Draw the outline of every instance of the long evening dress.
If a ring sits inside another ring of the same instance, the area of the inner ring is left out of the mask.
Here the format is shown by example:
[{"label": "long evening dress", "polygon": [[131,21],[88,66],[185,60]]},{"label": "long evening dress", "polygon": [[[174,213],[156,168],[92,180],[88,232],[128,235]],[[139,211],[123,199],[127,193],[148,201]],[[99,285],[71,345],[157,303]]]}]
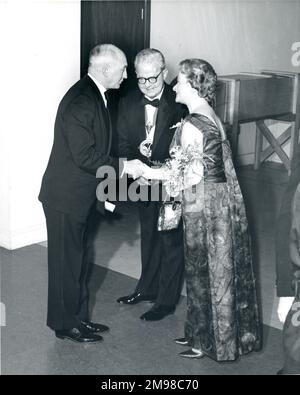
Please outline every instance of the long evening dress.
[{"label": "long evening dress", "polygon": [[[192,147],[192,152],[200,151],[198,155],[202,155],[203,175],[199,185],[193,185],[196,199],[187,198],[187,191],[183,191],[183,212],[186,280],[187,296],[187,315],[185,325],[185,337],[191,346],[202,350],[205,354],[218,361],[231,361],[254,350],[259,350],[261,346],[261,325],[258,310],[255,281],[252,263],[251,248],[244,202],[232,161],[230,147],[219,126],[208,117],[198,114],[189,114],[176,132],[170,149],[181,146],[183,125],[188,122],[198,129],[202,137],[202,144]],[[177,179],[177,185],[186,185],[185,180]],[[188,167],[192,165],[192,161],[187,165],[184,174],[188,173]]]}]

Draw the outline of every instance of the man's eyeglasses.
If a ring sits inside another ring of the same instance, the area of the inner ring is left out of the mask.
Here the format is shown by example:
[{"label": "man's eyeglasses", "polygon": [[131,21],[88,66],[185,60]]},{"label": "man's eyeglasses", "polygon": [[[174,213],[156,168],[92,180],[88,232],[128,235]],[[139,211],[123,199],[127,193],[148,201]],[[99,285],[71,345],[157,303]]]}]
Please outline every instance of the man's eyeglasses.
[{"label": "man's eyeglasses", "polygon": [[164,70],[163,68],[157,76],[155,76],[147,78],[142,77],[138,78],[137,79],[138,83],[142,85],[146,84],[146,80],[147,81],[151,84],[152,84],[156,83],[158,78],[163,71]]}]

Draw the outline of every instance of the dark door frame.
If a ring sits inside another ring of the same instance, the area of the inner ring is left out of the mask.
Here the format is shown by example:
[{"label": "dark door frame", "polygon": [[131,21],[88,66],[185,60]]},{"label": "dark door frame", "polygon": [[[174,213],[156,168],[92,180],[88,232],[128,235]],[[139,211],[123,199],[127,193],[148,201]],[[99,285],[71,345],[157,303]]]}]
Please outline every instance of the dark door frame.
[{"label": "dark door frame", "polygon": [[145,21],[144,28],[144,48],[149,48],[150,46],[150,39],[151,21],[151,0],[144,0],[144,14],[143,16]]},{"label": "dark door frame", "polygon": [[[144,37],[143,48],[149,48],[150,46],[150,40],[151,18],[151,0],[130,0],[133,1],[139,1],[142,5],[143,9],[142,7],[144,26]],[[80,49],[81,53],[80,56],[80,70],[81,78],[86,72],[85,67],[83,67],[83,64],[87,61],[82,59],[82,33],[81,31],[80,44]],[[81,0],[81,18],[82,18],[83,10],[83,5],[85,2],[85,0]],[[107,2],[111,1],[115,1],[113,0],[102,0]],[[82,28],[82,19],[81,20],[81,30]],[[97,0],[98,2],[103,1],[101,0]]]}]

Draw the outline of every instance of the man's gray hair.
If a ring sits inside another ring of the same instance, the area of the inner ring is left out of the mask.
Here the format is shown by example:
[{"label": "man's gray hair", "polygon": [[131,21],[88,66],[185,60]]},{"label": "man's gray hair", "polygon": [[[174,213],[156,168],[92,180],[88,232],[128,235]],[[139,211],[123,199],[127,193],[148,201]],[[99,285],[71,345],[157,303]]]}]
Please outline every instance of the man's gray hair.
[{"label": "man's gray hair", "polygon": [[137,65],[141,63],[148,63],[146,64],[153,63],[158,63],[162,70],[166,67],[165,58],[164,56],[159,50],[151,48],[146,48],[148,49],[144,49],[137,54],[134,63],[136,69]]},{"label": "man's gray hair", "polygon": [[108,63],[113,60],[114,61],[118,61],[123,56],[125,56],[123,52],[117,47],[111,44],[100,44],[102,45],[98,45],[91,49],[89,56],[89,67],[105,63]]}]

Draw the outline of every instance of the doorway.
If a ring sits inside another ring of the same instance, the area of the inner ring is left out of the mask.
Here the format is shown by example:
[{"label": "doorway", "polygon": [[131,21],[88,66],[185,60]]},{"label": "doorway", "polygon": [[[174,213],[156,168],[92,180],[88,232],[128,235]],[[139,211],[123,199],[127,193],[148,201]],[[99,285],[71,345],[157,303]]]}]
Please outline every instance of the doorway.
[{"label": "doorway", "polygon": [[[137,86],[134,69],[134,59],[137,53],[150,45],[150,22],[151,0],[104,1],[100,0],[96,1],[81,1],[81,77],[86,74],[88,66],[88,59],[91,48],[100,43],[110,43],[115,45],[121,49],[126,55],[128,63],[128,79],[123,82],[120,90],[110,90],[108,94],[108,99],[113,129],[115,129],[118,103],[120,98],[130,90]],[[113,133],[112,153],[114,154],[117,144],[116,138],[117,134]]]}]

